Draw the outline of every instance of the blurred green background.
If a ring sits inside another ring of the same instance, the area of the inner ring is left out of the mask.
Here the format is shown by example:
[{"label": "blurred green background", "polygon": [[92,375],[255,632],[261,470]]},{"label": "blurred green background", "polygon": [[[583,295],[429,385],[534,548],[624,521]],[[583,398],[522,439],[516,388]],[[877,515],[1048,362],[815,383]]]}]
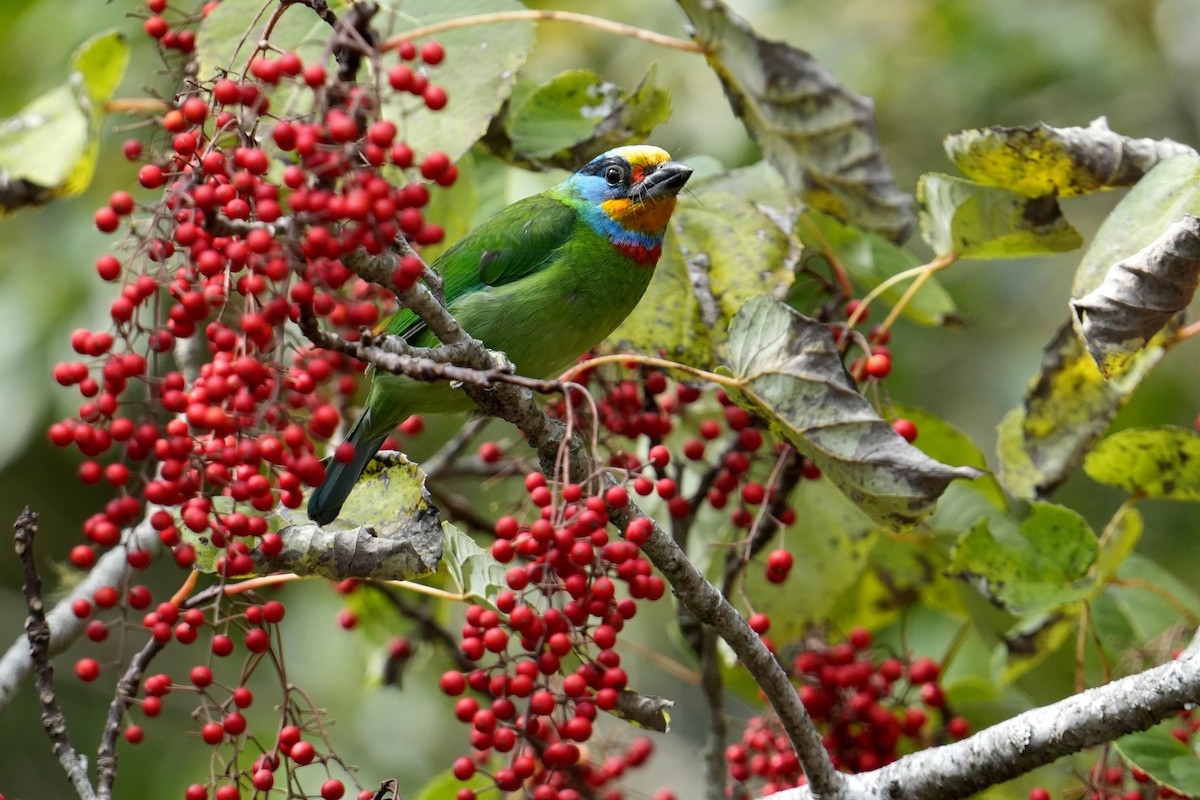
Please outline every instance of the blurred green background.
[{"label": "blurred green background", "polygon": [[[842,0],[729,0],[758,31],[811,51],[853,90],[874,98],[884,151],[901,188],[911,191],[923,171],[952,171],[941,150],[941,135],[965,127],[1026,124],[1083,125],[1103,114],[1118,133],[1200,144],[1200,0]],[[103,327],[111,290],[94,276],[93,261],[109,244],[92,226],[92,213],[114,190],[134,187],[136,168],[119,155],[127,118],[108,119],[96,181],[85,196],[0,220],[0,520],[12,520],[26,503],[43,515],[39,554],[47,575],[79,538],[80,523],[106,498],[75,481],[76,454],[51,448],[44,435],[48,423],[74,412],[78,396],[52,382],[51,365],[70,356],[68,337],[73,327]],[[995,424],[1018,400],[1039,363],[1042,347],[1064,318],[1076,253],[1050,258],[959,264],[942,276],[968,322],[959,330],[920,330],[902,323],[893,336],[896,370],[887,385],[894,399],[943,415],[992,452]],[[289,676],[335,713],[334,742],[369,776],[399,776],[405,797],[464,749],[466,731],[452,722],[432,683],[410,675],[405,689],[361,690],[375,647],[339,629],[333,619],[340,602],[331,590],[309,586],[288,591]],[[631,87],[656,60],[660,82],[674,93],[674,116],[653,138],[680,159],[704,153],[732,166],[756,161],[756,152],[725,103],[717,80],[698,57],[561,24],[543,24],[526,72],[541,81],[564,69],[588,66],[614,82]],[[119,98],[165,89],[153,51],[127,1],[63,4],[45,0],[9,0],[0,16],[0,117],[62,81],[68,56],[87,36],[115,26],[130,35],[135,53]],[[205,748],[180,745],[187,704],[167,702],[164,717],[147,725],[148,740],[137,748],[122,747],[117,797],[181,797],[180,774],[201,775]],[[0,793],[9,799],[69,797],[68,787],[40,731],[34,694],[28,690],[0,716]],[[656,739],[661,752],[652,780],[632,774],[634,786],[674,785],[682,798],[698,796],[694,749],[705,718],[696,692],[631,652],[627,662],[639,690],[675,697],[674,734]],[[1118,425],[1169,423],[1190,426],[1200,406],[1193,347],[1172,351],[1118,419]],[[1200,525],[1189,507],[1150,504],[1142,550],[1189,578],[1200,566],[1192,541]],[[61,693],[79,749],[93,754],[108,698],[105,685],[82,686],[72,677],[70,656],[59,659]],[[604,3],[529,4],[587,12],[684,37],[684,17],[668,0],[610,0]],[[18,637],[24,615],[16,559],[0,556],[0,648]],[[1120,499],[1077,477],[1057,497],[1102,524]],[[1113,193],[1065,202],[1067,216],[1088,237],[1120,196]],[[662,605],[639,616],[638,626],[660,633],[671,611]],[[918,238],[909,247],[927,257]]]}]

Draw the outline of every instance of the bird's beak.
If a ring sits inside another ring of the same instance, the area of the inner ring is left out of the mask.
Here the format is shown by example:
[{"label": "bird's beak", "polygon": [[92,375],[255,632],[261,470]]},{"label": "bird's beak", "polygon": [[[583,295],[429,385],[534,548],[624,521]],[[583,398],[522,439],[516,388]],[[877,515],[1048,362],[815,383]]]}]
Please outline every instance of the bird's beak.
[{"label": "bird's beak", "polygon": [[630,188],[629,198],[635,202],[640,202],[648,200],[677,195],[692,174],[692,168],[680,162],[668,161],[660,164],[641,181]]}]

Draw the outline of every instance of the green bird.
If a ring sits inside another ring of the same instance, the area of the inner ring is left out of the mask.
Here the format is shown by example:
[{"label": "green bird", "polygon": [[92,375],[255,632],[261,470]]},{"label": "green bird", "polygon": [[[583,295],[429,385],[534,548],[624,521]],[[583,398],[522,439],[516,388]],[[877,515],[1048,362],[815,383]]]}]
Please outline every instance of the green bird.
[{"label": "green bird", "polygon": [[[463,237],[432,265],[443,277],[447,307],[465,330],[492,350],[503,351],[520,374],[537,378],[554,378],[612,332],[635,307],[650,282],[676,198],[693,171],[657,146],[630,146],[608,150],[551,190],[516,202]],[[308,504],[308,517],[322,525],[334,520],[365,467],[394,428],[411,414],[469,410],[470,399],[445,383],[429,383],[375,370],[365,406],[346,438],[355,446],[352,459],[330,464],[324,483],[313,491]],[[437,339],[411,310],[399,311],[387,324],[385,331],[421,348],[438,345]]]}]

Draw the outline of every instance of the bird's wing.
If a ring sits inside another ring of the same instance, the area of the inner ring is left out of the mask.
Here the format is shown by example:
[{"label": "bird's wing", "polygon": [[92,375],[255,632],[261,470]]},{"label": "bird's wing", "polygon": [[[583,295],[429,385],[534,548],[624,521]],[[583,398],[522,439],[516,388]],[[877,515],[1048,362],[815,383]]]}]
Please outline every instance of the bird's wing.
[{"label": "bird's wing", "polygon": [[[542,194],[520,200],[474,229],[445,252],[432,266],[443,276],[446,302],[451,305],[457,298],[486,287],[506,284],[536,271],[550,260],[556,250],[569,240],[579,218],[572,207],[555,198]],[[386,324],[386,332],[411,341],[425,329],[425,325],[413,311],[403,308]]]}]

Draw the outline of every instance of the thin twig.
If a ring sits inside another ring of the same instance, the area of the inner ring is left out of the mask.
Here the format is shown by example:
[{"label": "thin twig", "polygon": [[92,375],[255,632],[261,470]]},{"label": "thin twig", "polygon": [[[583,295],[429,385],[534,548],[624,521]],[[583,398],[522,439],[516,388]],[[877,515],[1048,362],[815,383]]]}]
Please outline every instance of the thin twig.
[{"label": "thin twig", "polygon": [[97,793],[99,800],[108,800],[112,795],[113,784],[115,780],[117,763],[116,748],[121,721],[137,692],[146,668],[156,655],[165,647],[165,643],[151,637],[139,652],[134,656],[122,678],[118,681],[114,697],[110,705],[102,735],[97,757]]},{"label": "thin twig", "polygon": [[724,684],[721,672],[720,656],[717,645],[717,636],[711,628],[703,628],[701,636],[700,658],[701,686],[705,699],[709,716],[709,722],[703,754],[705,766],[705,789],[708,800],[725,800],[728,775],[725,754],[728,729],[724,708]]},{"label": "thin twig", "polygon": [[45,613],[41,582],[34,559],[33,543],[37,530],[38,516],[26,506],[15,522],[15,551],[22,564],[24,575],[23,589],[28,612],[25,628],[29,654],[35,671],[35,683],[41,706],[41,717],[43,728],[51,741],[54,752],[81,800],[97,800],[87,773],[87,759],[76,752],[71,742],[64,714],[57,698],[54,685],[54,671],[49,652],[51,636]]},{"label": "thin twig", "polygon": [[402,43],[452,30],[481,25],[531,21],[557,21],[574,23],[669,48],[689,52],[704,53],[706,48],[697,43],[668,36],[640,28],[585,14],[555,10],[523,10],[521,11],[497,12],[456,18],[410,30],[389,38],[379,45],[380,53],[396,48]]}]

